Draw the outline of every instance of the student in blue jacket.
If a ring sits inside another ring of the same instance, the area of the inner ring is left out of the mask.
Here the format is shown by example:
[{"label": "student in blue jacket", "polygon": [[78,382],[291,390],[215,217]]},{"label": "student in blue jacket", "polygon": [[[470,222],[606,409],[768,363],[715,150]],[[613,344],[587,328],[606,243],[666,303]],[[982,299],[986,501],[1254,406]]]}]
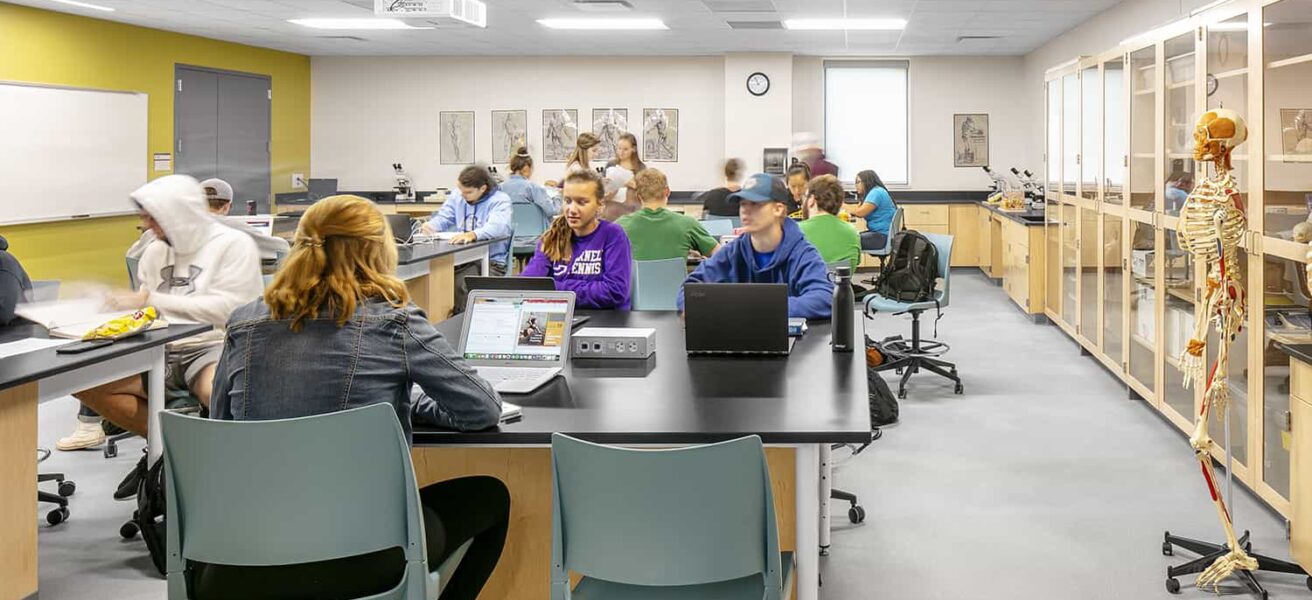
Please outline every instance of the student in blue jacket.
[{"label": "student in blue jacket", "polygon": [[472,275],[503,276],[507,272],[513,228],[512,199],[499,188],[484,166],[471,165],[464,168],[457,177],[458,193],[451,193],[436,214],[422,226],[422,232],[428,234],[439,232],[458,232],[450,240],[450,244],[461,245],[483,240],[502,238],[489,247],[489,261],[490,273],[480,273],[481,267],[477,262],[464,265],[455,269],[455,303],[450,314],[458,314],[464,312],[468,289],[465,278]]},{"label": "student in blue jacket", "polygon": [[[768,174],[760,173],[749,178],[741,190],[729,198],[738,201],[744,234],[722,248],[698,266],[684,282],[731,283],[785,283],[788,287],[789,316],[793,318],[829,319],[834,285],[828,279],[826,266],[817,250],[805,238],[799,226],[787,216],[787,206],[792,197],[785,183]],[[683,310],[683,289],[678,294],[678,309]]]}]

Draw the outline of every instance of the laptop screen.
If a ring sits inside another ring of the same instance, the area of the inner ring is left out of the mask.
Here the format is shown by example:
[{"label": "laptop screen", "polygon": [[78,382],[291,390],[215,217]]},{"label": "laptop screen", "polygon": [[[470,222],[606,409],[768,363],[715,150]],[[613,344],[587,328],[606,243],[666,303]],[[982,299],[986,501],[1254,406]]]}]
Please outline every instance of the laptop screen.
[{"label": "laptop screen", "polygon": [[520,361],[547,362],[560,360],[569,328],[569,301],[563,298],[519,297],[480,297],[471,298],[466,327],[464,357],[469,360],[482,361]]}]

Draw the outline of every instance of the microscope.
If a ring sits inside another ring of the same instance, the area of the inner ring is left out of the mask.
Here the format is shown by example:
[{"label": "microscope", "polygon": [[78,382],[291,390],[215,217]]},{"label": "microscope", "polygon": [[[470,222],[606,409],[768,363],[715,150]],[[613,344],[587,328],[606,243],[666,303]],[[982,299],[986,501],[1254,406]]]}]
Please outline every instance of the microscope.
[{"label": "microscope", "polygon": [[395,182],[393,190],[396,192],[395,197],[395,201],[399,203],[403,202],[410,203],[415,202],[416,198],[415,192],[409,176],[405,171],[400,163],[393,163]]},{"label": "microscope", "polygon": [[1027,169],[1023,173],[1014,167],[1010,169],[1020,182],[1024,190],[1025,196],[1029,203],[1032,210],[1043,210],[1045,207],[1045,191],[1041,183],[1037,181],[1033,173]]}]

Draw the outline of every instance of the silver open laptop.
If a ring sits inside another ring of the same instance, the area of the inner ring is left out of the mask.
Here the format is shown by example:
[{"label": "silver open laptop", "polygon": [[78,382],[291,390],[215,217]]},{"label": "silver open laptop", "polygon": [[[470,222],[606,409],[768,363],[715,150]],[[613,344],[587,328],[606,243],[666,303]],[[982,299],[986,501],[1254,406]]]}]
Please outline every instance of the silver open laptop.
[{"label": "silver open laptop", "polygon": [[468,297],[459,347],[461,354],[500,393],[529,393],[546,383],[561,372],[567,361],[575,297],[573,292],[545,291],[473,290]]}]

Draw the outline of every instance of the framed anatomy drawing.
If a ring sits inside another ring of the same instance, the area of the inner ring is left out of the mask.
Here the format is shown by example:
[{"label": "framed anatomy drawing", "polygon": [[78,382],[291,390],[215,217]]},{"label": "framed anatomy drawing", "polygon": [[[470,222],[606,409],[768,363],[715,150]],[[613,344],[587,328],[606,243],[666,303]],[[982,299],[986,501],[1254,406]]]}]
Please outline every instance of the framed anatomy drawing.
[{"label": "framed anatomy drawing", "polygon": [[542,113],[543,125],[543,162],[553,162],[564,163],[575,147],[578,134],[578,111],[574,109],[544,109]]},{"label": "framed anatomy drawing", "polygon": [[628,113],[626,108],[594,108],[592,112],[592,131],[600,140],[598,147],[598,160],[607,161],[614,159],[617,155],[616,147],[620,136],[628,131]]},{"label": "framed anatomy drawing", "polygon": [[953,120],[954,146],[954,167],[980,167],[989,165],[989,127],[987,114],[954,114]]},{"label": "framed anatomy drawing", "polygon": [[491,118],[492,162],[508,161],[518,146],[527,145],[527,110],[492,110]]},{"label": "framed anatomy drawing", "polygon": [[643,113],[643,160],[650,162],[678,162],[679,113],[678,109],[644,108]]},{"label": "framed anatomy drawing", "polygon": [[440,111],[439,116],[439,144],[440,164],[470,164],[474,162],[474,126],[475,120],[473,111]]}]

